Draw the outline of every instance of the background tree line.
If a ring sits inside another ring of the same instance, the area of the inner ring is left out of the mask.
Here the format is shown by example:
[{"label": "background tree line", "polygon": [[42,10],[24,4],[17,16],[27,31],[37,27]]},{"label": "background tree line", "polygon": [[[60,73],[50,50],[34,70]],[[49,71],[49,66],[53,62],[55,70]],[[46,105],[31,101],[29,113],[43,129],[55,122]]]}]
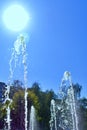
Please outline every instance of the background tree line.
[{"label": "background tree line", "polygon": [[[40,129],[41,130],[50,130],[49,126],[50,116],[50,103],[52,99],[57,100],[59,100],[57,96],[54,92],[55,91],[51,90],[42,91],[37,82],[36,82],[30,87],[32,88],[28,88],[28,100],[27,98],[28,104],[28,118],[29,120],[30,110],[31,106],[33,105],[35,107],[36,111],[36,116]],[[15,80],[11,86],[10,97],[12,99],[11,110],[11,120],[12,118],[11,125],[11,129],[14,130],[24,130],[24,88],[22,82],[18,80]],[[4,119],[6,118],[6,105],[8,104],[3,104],[4,98],[4,93],[6,85],[5,83],[0,82],[0,129],[3,129],[5,124],[4,121],[5,123]],[[83,128],[83,130],[87,130],[87,99],[84,97],[79,99],[80,105],[81,117],[81,121]],[[75,84],[77,85],[74,85],[76,92],[77,90],[77,95],[80,96],[81,86],[79,84]],[[28,121],[28,125],[29,127],[29,123]]]}]

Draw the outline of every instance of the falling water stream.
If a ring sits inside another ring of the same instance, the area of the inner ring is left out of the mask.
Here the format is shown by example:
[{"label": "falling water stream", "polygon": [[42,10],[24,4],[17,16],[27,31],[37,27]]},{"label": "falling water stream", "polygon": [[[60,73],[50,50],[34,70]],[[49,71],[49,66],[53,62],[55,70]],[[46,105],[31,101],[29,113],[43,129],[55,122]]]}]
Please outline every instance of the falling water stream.
[{"label": "falling water stream", "polygon": [[9,96],[10,92],[10,89],[11,81],[13,77],[14,72],[18,64],[19,58],[22,57],[22,62],[24,70],[24,79],[25,95],[24,97],[25,101],[25,130],[27,130],[27,121],[28,123],[27,118],[27,93],[28,95],[27,90],[27,61],[26,63],[27,59],[26,46],[26,40],[27,36],[25,35],[21,35],[23,34],[19,35],[14,43],[14,48],[13,46],[11,58],[9,64],[10,67],[9,68],[10,74],[7,87],[6,88],[5,95],[5,99],[4,103],[7,103],[8,105],[6,109],[7,113],[7,116],[5,120],[6,124],[6,130],[11,130],[11,123],[10,110],[10,106],[12,101],[11,100]]}]

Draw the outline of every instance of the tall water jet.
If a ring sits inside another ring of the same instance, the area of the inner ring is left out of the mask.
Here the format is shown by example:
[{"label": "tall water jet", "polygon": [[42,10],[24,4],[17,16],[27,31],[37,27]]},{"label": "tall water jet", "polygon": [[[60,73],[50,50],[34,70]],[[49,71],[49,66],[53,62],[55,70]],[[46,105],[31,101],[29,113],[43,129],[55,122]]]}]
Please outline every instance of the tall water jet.
[{"label": "tall water jet", "polygon": [[53,130],[53,126],[55,130],[57,130],[57,119],[56,108],[56,104],[54,100],[52,98],[51,103],[51,108],[50,106],[51,115],[51,119],[49,123],[50,123],[50,126],[51,130]]},{"label": "tall water jet", "polygon": [[5,103],[9,104],[8,105],[6,110],[7,112],[6,125],[7,123],[7,130],[10,130],[11,128],[10,124],[11,120],[10,115],[10,110],[11,100],[9,96],[10,92],[11,81],[13,77],[13,75],[17,66],[19,63],[17,62],[21,61],[19,60],[21,56],[21,60],[22,60],[21,63],[23,64],[24,72],[24,80],[25,94],[24,98],[25,102],[25,130],[27,130],[27,122],[28,124],[27,117],[27,94],[28,96],[27,89],[27,81],[28,83],[27,78],[27,60],[26,45],[26,40],[27,36],[26,35],[22,35],[22,34],[18,36],[16,41],[14,43],[14,47],[12,49],[12,53],[11,58],[9,63],[10,69],[9,83],[8,84],[6,88],[5,97]]},{"label": "tall water jet", "polygon": [[[51,115],[50,126],[50,130],[57,130],[61,129],[66,130],[79,130],[79,121],[78,114],[77,110],[78,111],[77,107],[78,103],[75,89],[72,83],[71,75],[70,72],[66,71],[63,76],[59,91],[58,96],[59,97],[55,102],[54,100],[55,106],[54,104],[55,108],[55,112],[53,112],[53,104],[52,102],[54,101],[51,101]],[[57,124],[56,122],[57,129],[55,126],[55,128],[53,127],[55,123],[55,116],[56,118],[56,119]]]},{"label": "tall water jet", "polygon": [[[63,115],[63,119],[61,124],[60,124],[62,128],[67,129],[67,128],[71,130],[79,130],[78,125],[78,118],[77,111],[76,102],[77,100],[75,96],[75,91],[73,87],[71,76],[70,72],[66,71],[65,72],[63,76],[60,88],[59,95],[61,98],[61,105],[63,105],[65,101],[66,111],[65,108],[63,108],[65,112],[66,113],[62,113],[61,118]],[[66,117],[67,115],[67,119]]]},{"label": "tall water jet", "polygon": [[36,115],[35,109],[34,106],[31,106],[30,117],[29,130],[38,130],[37,126]]},{"label": "tall water jet", "polygon": [[11,113],[10,106],[12,102],[12,99],[11,101],[9,94],[10,96],[10,90],[11,82],[13,75],[14,70],[12,68],[12,63],[14,55],[14,51],[13,50],[10,61],[9,62],[9,73],[10,71],[7,87],[6,85],[5,95],[4,93],[5,98],[4,103],[6,106],[5,105],[6,109],[6,117],[5,121],[6,125],[5,123],[5,129],[10,130],[11,128],[11,114],[10,116]]},{"label": "tall water jet", "polygon": [[73,125],[72,129],[75,130],[79,130],[78,126],[79,122],[78,124],[78,118],[76,104],[76,100],[78,99],[76,99],[74,90],[73,86],[70,72],[66,71],[64,74],[62,82],[62,87],[63,85],[64,80],[65,81],[69,81],[70,89],[69,87],[67,91],[68,101],[68,105],[72,106],[71,107],[70,112],[71,110],[72,120]]},{"label": "tall water jet", "polygon": [[22,52],[23,58],[24,72],[24,79],[25,93],[25,97],[24,95],[25,101],[25,130],[27,130],[27,122],[28,124],[27,115],[28,112],[27,107],[27,94],[28,96],[27,89],[27,61],[26,63],[27,58],[26,47],[25,38],[26,37],[22,36],[20,38],[22,45]]}]

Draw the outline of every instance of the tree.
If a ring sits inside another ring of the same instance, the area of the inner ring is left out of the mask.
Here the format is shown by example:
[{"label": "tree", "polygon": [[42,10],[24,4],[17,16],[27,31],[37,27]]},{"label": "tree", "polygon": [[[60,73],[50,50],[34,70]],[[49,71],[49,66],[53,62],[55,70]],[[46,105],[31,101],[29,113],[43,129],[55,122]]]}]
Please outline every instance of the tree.
[{"label": "tree", "polygon": [[[13,97],[13,101],[12,106],[11,116],[12,120],[11,125],[12,130],[24,130],[25,128],[25,123],[24,119],[25,117],[25,107],[24,92],[25,94],[24,90],[20,90],[16,92],[15,93]],[[38,98],[33,91],[32,91],[28,89],[28,96],[27,100],[28,104],[27,109],[28,107],[28,123],[29,121],[30,110],[32,105],[35,106],[37,114],[39,110],[39,105]],[[29,122],[28,125],[29,127]]]},{"label": "tree", "polygon": [[12,99],[15,93],[20,90],[24,90],[23,85],[23,83],[22,82],[18,80],[14,80],[11,86],[10,87],[10,98]]},{"label": "tree", "polygon": [[12,121],[11,122],[11,126],[12,130],[24,130],[24,116],[25,118],[24,111],[24,91],[22,90],[20,90],[16,92],[15,93],[13,97],[13,100],[11,113],[11,117]]},{"label": "tree", "polygon": [[77,83],[73,85],[75,96],[75,97],[80,98],[81,94],[82,86]]},{"label": "tree", "polygon": [[83,98],[81,99],[80,100],[80,104],[81,118],[81,122],[80,123],[83,130],[87,130],[87,98]]}]

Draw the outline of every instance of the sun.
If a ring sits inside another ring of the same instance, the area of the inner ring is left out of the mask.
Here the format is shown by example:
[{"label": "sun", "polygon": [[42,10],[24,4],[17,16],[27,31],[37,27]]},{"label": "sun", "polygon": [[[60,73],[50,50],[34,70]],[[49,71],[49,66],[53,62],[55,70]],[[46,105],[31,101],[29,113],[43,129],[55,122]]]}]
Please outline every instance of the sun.
[{"label": "sun", "polygon": [[22,6],[18,5],[12,5],[10,6],[4,11],[3,16],[3,20],[7,28],[14,31],[20,31],[24,29],[28,23],[29,17],[28,13]]}]

